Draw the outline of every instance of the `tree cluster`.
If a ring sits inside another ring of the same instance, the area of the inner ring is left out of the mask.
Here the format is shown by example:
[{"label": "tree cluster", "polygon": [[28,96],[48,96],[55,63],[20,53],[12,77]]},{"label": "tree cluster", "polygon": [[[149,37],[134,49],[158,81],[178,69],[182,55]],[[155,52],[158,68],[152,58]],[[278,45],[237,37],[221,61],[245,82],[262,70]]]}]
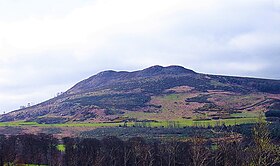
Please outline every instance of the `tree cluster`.
[{"label": "tree cluster", "polygon": [[122,140],[116,137],[107,137],[100,140],[92,138],[83,139],[73,138],[65,138],[64,141],[66,148],[63,165],[70,166],[82,165],[89,166],[103,166],[107,165],[114,166],[226,166],[263,166],[280,165],[280,151],[279,146],[277,146],[270,141],[269,137],[263,128],[263,126],[259,126],[261,130],[254,129],[253,138],[252,140],[240,140],[240,136],[232,137],[231,140],[218,140],[213,143],[198,136],[192,138],[186,141],[172,140],[165,141],[163,140],[148,140],[138,137],[131,138],[125,141]]},{"label": "tree cluster", "polygon": [[0,135],[0,165],[9,165],[30,164],[34,164],[53,165],[57,165],[61,162],[62,158],[61,153],[57,150],[58,140],[49,135],[41,134],[37,135],[33,135],[25,134],[26,135],[8,136]]}]

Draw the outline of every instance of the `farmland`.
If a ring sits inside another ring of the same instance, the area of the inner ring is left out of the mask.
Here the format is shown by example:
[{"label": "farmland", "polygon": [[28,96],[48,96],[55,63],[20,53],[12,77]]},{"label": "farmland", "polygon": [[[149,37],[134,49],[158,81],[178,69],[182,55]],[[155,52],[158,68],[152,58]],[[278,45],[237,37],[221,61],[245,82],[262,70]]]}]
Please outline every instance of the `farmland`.
[{"label": "farmland", "polygon": [[14,122],[4,122],[0,123],[0,127],[25,127],[29,126],[36,127],[108,127],[125,126],[130,127],[134,126],[153,127],[172,127],[174,128],[179,127],[177,128],[189,127],[193,126],[202,127],[214,126],[227,125],[225,126],[244,124],[254,123],[258,120],[257,119],[256,117],[250,117],[246,118],[233,118],[229,119],[213,120],[191,120],[191,119],[172,121],[158,121],[136,122],[119,122],[103,123],[99,122],[93,123],[74,123],[52,124],[41,124],[34,122],[26,122],[22,121]]},{"label": "farmland", "polygon": [[191,127],[201,127],[203,128],[219,126],[229,126],[245,124],[252,124],[257,121],[257,117],[247,117],[245,118],[236,118],[216,120],[204,120],[198,121],[190,119],[183,119],[175,121],[159,121],[125,122],[100,123],[75,123],[53,124],[41,124],[34,122],[26,122],[22,121],[14,122],[4,122],[0,123],[0,134],[16,135],[25,133],[30,134],[43,133],[47,134],[51,134],[58,138],[69,137],[73,137],[80,136],[81,133],[93,130],[103,130],[104,128],[105,135],[110,135],[109,128],[127,128],[127,130],[134,130],[134,128],[167,128],[165,129],[171,128],[171,129]]}]

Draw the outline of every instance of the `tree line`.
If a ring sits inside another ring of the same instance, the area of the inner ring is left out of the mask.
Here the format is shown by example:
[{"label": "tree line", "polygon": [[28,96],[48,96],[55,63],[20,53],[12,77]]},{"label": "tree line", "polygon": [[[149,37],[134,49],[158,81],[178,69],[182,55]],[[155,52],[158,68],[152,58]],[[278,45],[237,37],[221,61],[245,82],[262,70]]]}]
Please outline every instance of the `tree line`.
[{"label": "tree line", "polygon": [[57,150],[58,140],[50,135],[42,134],[35,135],[27,134],[22,135],[14,135],[10,136],[0,135],[0,166],[5,165],[10,166],[24,164],[31,164],[52,165],[59,165],[62,161],[61,157],[61,153]]}]

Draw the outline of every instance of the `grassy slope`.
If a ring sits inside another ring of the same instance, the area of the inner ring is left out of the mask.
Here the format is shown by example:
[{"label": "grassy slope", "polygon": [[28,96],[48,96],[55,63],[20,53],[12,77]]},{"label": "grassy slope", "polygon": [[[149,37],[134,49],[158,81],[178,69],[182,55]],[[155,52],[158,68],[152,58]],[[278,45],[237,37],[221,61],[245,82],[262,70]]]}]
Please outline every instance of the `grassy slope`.
[{"label": "grassy slope", "polygon": [[[119,115],[122,117],[135,118],[139,120],[155,120],[158,122],[129,122],[125,125],[130,126],[135,126],[158,127],[174,127],[197,126],[201,126],[205,127],[225,124],[226,125],[233,125],[240,124],[255,123],[257,119],[257,113],[254,111],[247,111],[245,110],[241,113],[231,113],[228,119],[210,120],[193,120],[199,115],[205,113],[205,117],[209,117],[212,112],[206,111],[202,111],[194,114],[194,110],[203,106],[206,103],[192,102],[187,102],[184,100],[207,94],[209,98],[204,99],[200,98],[200,100],[207,100],[218,105],[233,105],[229,102],[241,103],[238,105],[234,105],[237,107],[235,108],[242,107],[245,105],[251,105],[264,99],[261,94],[242,95],[234,94],[195,92],[189,92],[191,93],[186,92],[182,93],[169,94],[158,96],[153,96],[149,104],[160,105],[161,107],[159,112],[129,111],[122,115]],[[72,122],[57,124],[41,124],[34,122],[14,121],[16,122],[4,122],[0,123],[0,127],[10,127],[8,126],[22,127],[34,126],[43,127],[105,127],[124,126],[124,122],[114,121],[110,123],[88,122]],[[235,102],[235,100],[241,101],[243,102]]]},{"label": "grassy slope", "polygon": [[[264,94],[254,94],[244,95],[232,93],[231,94],[223,93],[201,92],[191,92],[187,93],[168,94],[159,96],[153,96],[149,104],[161,106],[160,111],[156,112],[132,111],[127,111],[124,116],[141,120],[145,120],[170,121],[174,121],[181,120],[187,118],[195,119],[198,117],[203,117],[211,119],[213,115],[214,116],[222,117],[224,114],[227,118],[234,117],[256,117],[257,112],[266,110],[265,105],[261,106],[257,106],[256,103],[264,100]],[[236,111],[241,111],[245,114],[232,114]],[[185,99],[190,99],[189,101]]]}]

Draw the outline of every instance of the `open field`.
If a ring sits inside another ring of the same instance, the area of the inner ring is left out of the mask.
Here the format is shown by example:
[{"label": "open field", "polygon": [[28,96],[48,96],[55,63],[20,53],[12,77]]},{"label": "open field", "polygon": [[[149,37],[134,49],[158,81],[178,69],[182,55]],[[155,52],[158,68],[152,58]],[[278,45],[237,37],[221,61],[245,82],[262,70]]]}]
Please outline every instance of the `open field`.
[{"label": "open field", "polygon": [[211,120],[200,120],[198,121],[190,119],[183,120],[169,121],[162,121],[140,122],[126,122],[128,123],[123,122],[103,123],[75,123],[53,124],[41,124],[34,122],[26,122],[22,121],[14,122],[4,122],[0,123],[0,127],[14,127],[12,126],[21,127],[31,126],[36,127],[106,127],[127,126],[137,126],[158,127],[178,127],[197,126],[201,127],[227,125],[225,126],[234,125],[245,124],[254,123],[257,121],[257,117],[247,117],[243,118],[233,118],[229,119]]},{"label": "open field", "polygon": [[159,121],[152,121],[146,120],[148,121],[130,122],[115,122],[107,123],[103,122],[103,123],[99,122],[83,123],[75,123],[71,122],[59,124],[42,124],[35,122],[27,122],[23,121],[11,122],[0,122],[0,134],[10,135],[27,134],[34,134],[38,133],[51,134],[58,138],[69,137],[74,137],[78,136],[82,133],[92,130],[109,128],[114,127],[126,127],[131,128],[135,127],[146,128],[174,128],[197,127],[201,127],[206,128],[210,126],[212,127],[219,126],[231,126],[245,124],[252,124],[258,121],[257,115],[250,112],[246,112],[242,113],[232,114],[232,117],[228,119],[208,120],[181,119],[174,120],[170,121],[165,120]]}]

